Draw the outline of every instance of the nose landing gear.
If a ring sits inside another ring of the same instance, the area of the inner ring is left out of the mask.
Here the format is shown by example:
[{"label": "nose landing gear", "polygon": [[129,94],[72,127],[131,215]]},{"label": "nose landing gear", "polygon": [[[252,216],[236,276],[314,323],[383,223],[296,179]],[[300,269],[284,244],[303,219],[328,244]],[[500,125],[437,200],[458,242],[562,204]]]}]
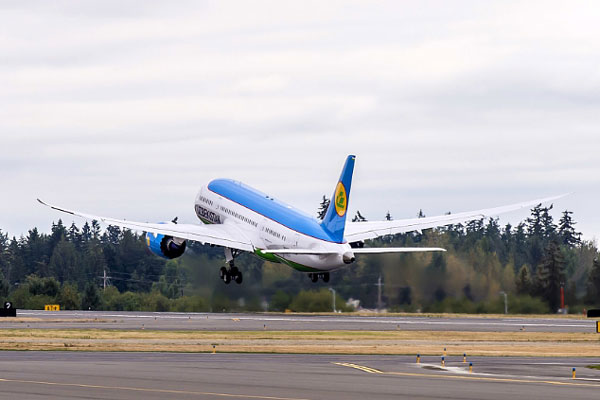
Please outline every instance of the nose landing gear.
[{"label": "nose landing gear", "polygon": [[308,275],[312,282],[315,283],[320,279],[324,282],[326,283],[329,282],[330,278],[330,276],[329,272],[324,272],[320,273],[309,273]]}]

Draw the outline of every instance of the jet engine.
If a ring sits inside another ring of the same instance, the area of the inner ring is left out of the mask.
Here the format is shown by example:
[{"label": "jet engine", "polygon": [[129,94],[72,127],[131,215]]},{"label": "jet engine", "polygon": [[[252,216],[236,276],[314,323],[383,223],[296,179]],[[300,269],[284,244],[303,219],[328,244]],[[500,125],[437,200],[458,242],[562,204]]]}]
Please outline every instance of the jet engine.
[{"label": "jet engine", "polygon": [[172,259],[182,256],[186,248],[186,240],[163,235],[162,234],[146,233],[146,242],[149,249],[155,254],[164,258]]}]

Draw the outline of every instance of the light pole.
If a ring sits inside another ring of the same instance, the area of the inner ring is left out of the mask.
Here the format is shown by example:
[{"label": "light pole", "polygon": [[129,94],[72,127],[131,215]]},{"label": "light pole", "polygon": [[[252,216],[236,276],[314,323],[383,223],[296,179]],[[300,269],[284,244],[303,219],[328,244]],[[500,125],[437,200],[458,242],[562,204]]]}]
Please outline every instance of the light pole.
[{"label": "light pole", "polygon": [[507,304],[507,293],[505,291],[501,291],[498,293],[504,296],[504,314],[506,314],[508,313]]},{"label": "light pole", "polygon": [[330,289],[328,290],[332,292],[333,302],[333,311],[335,314],[336,310],[336,306],[335,303],[336,297],[336,293],[334,289],[333,288],[329,288]]}]

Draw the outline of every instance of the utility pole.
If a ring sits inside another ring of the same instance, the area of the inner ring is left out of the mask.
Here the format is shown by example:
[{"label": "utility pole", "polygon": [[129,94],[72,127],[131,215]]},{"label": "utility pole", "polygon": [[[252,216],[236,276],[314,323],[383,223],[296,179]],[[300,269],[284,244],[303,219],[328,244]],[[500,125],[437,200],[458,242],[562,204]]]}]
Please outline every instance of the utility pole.
[{"label": "utility pole", "polygon": [[101,277],[103,280],[103,291],[105,291],[106,287],[110,285],[110,278],[112,277],[107,276],[107,272],[105,268],[104,268],[103,272],[103,276]]},{"label": "utility pole", "polygon": [[382,306],[382,285],[383,287],[381,275],[379,275],[378,282],[376,285],[378,288],[378,299],[377,308],[378,312],[381,312]]}]

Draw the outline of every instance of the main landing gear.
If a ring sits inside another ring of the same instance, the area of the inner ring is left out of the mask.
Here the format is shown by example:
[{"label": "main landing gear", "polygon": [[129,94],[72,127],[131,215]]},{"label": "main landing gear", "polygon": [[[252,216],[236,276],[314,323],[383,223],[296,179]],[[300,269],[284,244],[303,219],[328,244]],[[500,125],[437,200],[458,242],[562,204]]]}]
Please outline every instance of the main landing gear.
[{"label": "main landing gear", "polygon": [[320,273],[308,273],[308,275],[312,282],[315,283],[320,279],[324,282],[326,283],[329,282],[330,278],[330,276],[329,272],[324,272]]},{"label": "main landing gear", "polygon": [[230,281],[234,281],[238,284],[241,284],[243,280],[243,274],[238,268],[233,265],[233,262],[229,263],[230,267],[228,270],[226,267],[221,267],[220,272],[220,280],[221,278],[226,285],[232,282]]},{"label": "main landing gear", "polygon": [[234,258],[240,253],[236,250],[233,250],[229,248],[225,248],[225,255],[226,261],[230,268],[221,267],[220,272],[220,279],[226,284],[232,283],[230,282],[234,280],[237,284],[241,284],[243,280],[243,276],[241,271],[234,265]]}]

